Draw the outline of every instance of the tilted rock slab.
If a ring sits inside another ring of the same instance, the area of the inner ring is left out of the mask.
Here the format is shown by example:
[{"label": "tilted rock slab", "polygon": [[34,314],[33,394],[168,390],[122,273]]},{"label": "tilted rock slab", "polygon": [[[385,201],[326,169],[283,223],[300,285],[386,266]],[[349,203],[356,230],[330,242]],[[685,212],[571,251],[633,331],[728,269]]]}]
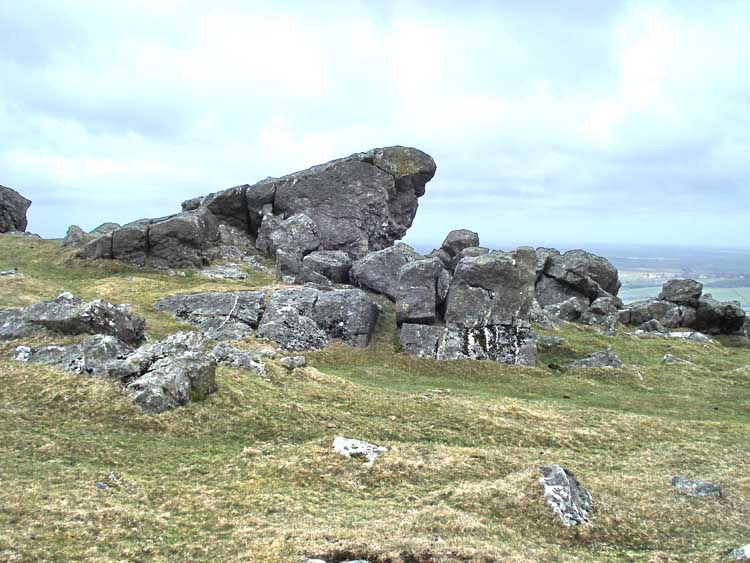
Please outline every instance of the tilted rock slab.
[{"label": "tilted rock slab", "polygon": [[[303,213],[310,223],[303,253],[315,250],[341,250],[353,257],[361,257],[371,251],[386,248],[405,235],[415,216],[418,198],[424,194],[426,184],[434,175],[436,167],[432,158],[415,148],[395,146],[355,154],[279,178],[270,178],[253,185],[243,185],[183,202],[183,213],[159,219],[149,219],[126,225],[86,245],[79,253],[80,257],[89,259],[110,258],[162,268],[177,268],[203,265],[216,258],[222,245],[232,245],[233,233],[242,233],[257,240],[258,247],[272,255],[286,244],[284,221]],[[292,240],[294,245],[299,246],[300,241]]]},{"label": "tilted rock slab", "polygon": [[550,466],[539,468],[543,476],[538,480],[544,489],[544,496],[547,503],[561,520],[565,526],[570,526],[584,523],[590,521],[593,501],[591,493],[580,484],[573,473],[559,464],[554,464]]}]

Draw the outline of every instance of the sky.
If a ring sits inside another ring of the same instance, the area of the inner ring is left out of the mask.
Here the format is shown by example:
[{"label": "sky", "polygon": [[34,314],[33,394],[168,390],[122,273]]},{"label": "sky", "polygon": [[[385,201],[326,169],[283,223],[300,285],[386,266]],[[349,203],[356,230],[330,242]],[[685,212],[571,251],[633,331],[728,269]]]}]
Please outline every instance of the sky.
[{"label": "sky", "polygon": [[62,237],[70,223],[90,229],[105,221],[125,222],[177,212],[183,199],[287,173],[378,146],[414,145],[434,157],[438,172],[428,186],[407,241],[436,247],[451,228],[472,228],[486,246],[632,244],[746,246],[750,189],[750,2],[581,0],[475,1],[280,2],[161,0],[98,1],[78,0],[0,0],[0,182],[32,199],[28,229],[47,237]]}]

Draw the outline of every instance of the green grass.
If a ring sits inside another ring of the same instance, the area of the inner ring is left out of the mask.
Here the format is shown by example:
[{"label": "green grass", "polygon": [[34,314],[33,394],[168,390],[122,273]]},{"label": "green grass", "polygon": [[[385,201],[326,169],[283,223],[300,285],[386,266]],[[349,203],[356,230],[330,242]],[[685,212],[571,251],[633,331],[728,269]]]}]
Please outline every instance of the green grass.
[{"label": "green grass", "polygon": [[[118,385],[6,359],[15,342],[2,347],[0,407],[0,562],[145,562],[149,561],[304,562],[306,557],[368,558],[372,561],[653,561],[720,561],[725,551],[750,541],[750,475],[748,468],[750,429],[750,367],[750,351],[746,346],[691,343],[621,335],[611,340],[574,324],[552,332],[565,338],[564,349],[541,355],[538,369],[504,366],[486,362],[438,362],[399,355],[392,307],[386,304],[372,347],[358,351],[341,345],[306,355],[312,367],[290,373],[271,364],[266,380],[241,370],[218,369],[219,391],[207,400],[157,416],[143,415]],[[188,272],[185,278],[108,262],[86,263],[73,260],[54,243],[3,236],[0,240],[0,269],[18,267],[25,277],[0,279],[0,306],[25,305],[70,290],[88,299],[98,297],[130,304],[147,318],[150,336],[159,337],[184,326],[150,308],[155,298],[181,291],[263,286],[272,280],[254,275],[244,282],[215,283]],[[556,462],[566,464],[594,494],[593,523],[570,529],[562,527],[541,500],[537,466]],[[371,467],[335,455],[329,447],[336,435],[363,438],[391,448]],[[631,366],[620,370],[562,370],[546,368],[610,345]],[[696,499],[675,494],[667,485],[674,474],[721,481],[725,499]],[[102,491],[93,486],[112,470],[122,482]],[[661,366],[665,352],[690,360],[694,365]],[[423,396],[438,387],[450,391]],[[51,336],[36,343],[59,341]]]}]

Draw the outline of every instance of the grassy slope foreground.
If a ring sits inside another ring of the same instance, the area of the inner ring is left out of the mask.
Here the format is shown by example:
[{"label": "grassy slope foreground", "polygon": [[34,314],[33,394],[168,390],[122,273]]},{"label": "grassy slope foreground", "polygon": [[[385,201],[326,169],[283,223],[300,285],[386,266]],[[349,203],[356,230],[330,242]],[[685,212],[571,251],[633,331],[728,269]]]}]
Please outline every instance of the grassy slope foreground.
[{"label": "grassy slope foreground", "polygon": [[[232,563],[276,561],[303,562],[307,556],[322,556],[330,561],[361,557],[375,561],[720,561],[727,550],[750,541],[750,349],[619,336],[611,340],[575,325],[556,331],[569,345],[557,357],[541,356],[540,366],[585,354],[610,344],[631,367],[620,370],[565,371],[496,365],[488,362],[440,362],[399,356],[391,309],[386,312],[372,347],[360,351],[338,346],[307,356],[313,367],[291,373],[272,367],[266,380],[236,369],[218,369],[219,391],[207,401],[157,416],[143,415],[116,384],[7,360],[14,342],[0,348],[0,562],[82,561],[97,562],[196,561]],[[108,263],[79,263],[53,242],[3,236],[0,240],[0,269],[18,267],[26,276],[0,279],[0,306],[26,305],[70,290],[88,299],[98,297],[129,303],[147,317],[150,337],[161,337],[181,327],[174,320],[149,308],[157,297],[181,291],[261,286],[272,280],[252,276],[245,282],[211,283],[189,273],[185,278]],[[566,464],[592,492],[595,504],[592,524],[565,529],[542,502],[536,467],[555,462]],[[391,448],[373,467],[337,456],[329,449],[336,434],[362,438]],[[726,498],[701,500],[670,491],[668,479],[675,474],[720,481]],[[662,366],[660,362],[666,352],[691,360],[695,365]],[[94,486],[113,471],[121,481],[102,491]]]}]

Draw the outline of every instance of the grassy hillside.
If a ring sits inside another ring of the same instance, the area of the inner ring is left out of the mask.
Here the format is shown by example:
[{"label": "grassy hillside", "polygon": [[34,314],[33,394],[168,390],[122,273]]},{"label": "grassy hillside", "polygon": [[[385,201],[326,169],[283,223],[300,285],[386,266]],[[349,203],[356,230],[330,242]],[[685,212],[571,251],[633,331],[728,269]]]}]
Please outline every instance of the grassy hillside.
[{"label": "grassy hillside", "polygon": [[[0,350],[0,492],[0,562],[82,561],[93,562],[302,562],[313,555],[333,561],[361,557],[373,561],[524,561],[720,561],[727,550],[750,541],[750,351],[747,347],[711,345],[624,336],[608,339],[573,324],[553,333],[565,337],[567,348],[541,357],[538,369],[498,365],[487,362],[440,362],[399,356],[392,309],[387,305],[372,347],[358,351],[339,345],[307,356],[312,367],[290,373],[273,365],[266,380],[242,370],[219,368],[219,391],[208,400],[156,416],[142,414],[118,385],[6,359],[17,342],[4,344]],[[183,291],[263,286],[273,280],[253,274],[246,282],[211,283],[189,272],[185,278],[111,263],[79,263],[53,243],[4,236],[0,240],[0,269],[18,268],[25,277],[0,279],[0,306],[26,305],[68,290],[88,299],[98,297],[131,304],[147,318],[150,336],[159,338],[184,326],[150,308],[156,297]],[[573,470],[595,498],[592,524],[564,529],[542,501],[536,467],[559,462]],[[337,456],[329,449],[336,434],[365,439],[391,448],[372,467]],[[619,370],[566,371],[544,368],[599,349],[610,344],[630,367]],[[674,474],[722,482],[725,499],[698,499],[675,494],[667,484]],[[695,365],[661,366],[666,352],[691,360]],[[97,480],[111,485],[103,491],[94,487]],[[118,484],[107,480],[111,471],[119,477]]]}]

